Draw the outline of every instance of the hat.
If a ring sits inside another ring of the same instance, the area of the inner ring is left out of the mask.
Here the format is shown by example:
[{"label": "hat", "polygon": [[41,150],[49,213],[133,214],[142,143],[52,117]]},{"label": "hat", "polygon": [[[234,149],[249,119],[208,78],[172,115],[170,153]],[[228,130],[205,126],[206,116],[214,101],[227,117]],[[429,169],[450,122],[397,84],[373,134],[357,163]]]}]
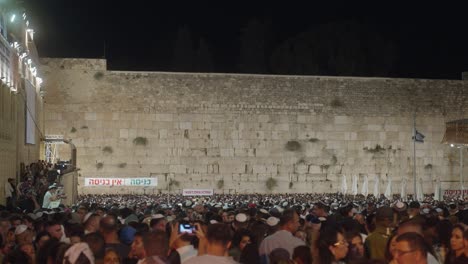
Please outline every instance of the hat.
[{"label": "hat", "polygon": [[58,187],[57,186],[55,183],[51,185],[48,187],[48,190],[50,190]]},{"label": "hat", "polygon": [[273,217],[269,217],[266,221],[267,225],[271,226],[272,227],[276,226],[279,223],[280,219],[272,216]]},{"label": "hat", "polygon": [[379,207],[376,212],[376,219],[378,220],[382,220],[387,218],[389,219],[393,219],[393,209],[387,206],[381,206],[383,207]]},{"label": "hat", "polygon": [[238,222],[243,223],[247,221],[247,215],[243,213],[240,213],[235,216],[235,220]]},{"label": "hat", "polygon": [[127,217],[125,219],[124,223],[127,224],[131,222],[139,222],[139,221],[138,217],[134,214],[132,214]]},{"label": "hat", "polygon": [[409,208],[414,209],[420,209],[420,203],[417,201],[412,201],[411,203],[410,201]]},{"label": "hat", "polygon": [[136,229],[130,226],[126,226],[122,228],[120,232],[120,240],[124,243],[128,245],[129,245],[133,242],[135,233],[136,233]]},{"label": "hat", "polygon": [[152,219],[152,217],[147,217],[143,219],[142,223],[149,225],[150,225],[150,223]]},{"label": "hat", "polygon": [[[308,214],[305,218],[305,220],[311,223],[313,223],[317,224],[322,222],[319,218],[311,214]],[[326,220],[327,219],[323,220],[326,221]]]},{"label": "hat", "polygon": [[164,215],[160,214],[154,214],[153,216],[152,214],[152,219],[159,219],[164,218]]},{"label": "hat", "polygon": [[399,212],[406,211],[407,207],[407,205],[401,201],[398,201],[394,203],[393,208],[397,211]]},{"label": "hat", "polygon": [[27,215],[33,219],[33,220],[37,220],[37,219],[42,217],[43,215],[43,213],[41,212],[36,212],[38,213],[33,214],[35,213],[30,213]]},{"label": "hat", "polygon": [[258,211],[260,211],[260,213],[268,215],[269,214],[267,210],[263,208],[262,208]]},{"label": "hat", "polygon": [[29,228],[25,225],[18,225],[15,230],[15,235],[17,235],[21,234],[27,230]]}]

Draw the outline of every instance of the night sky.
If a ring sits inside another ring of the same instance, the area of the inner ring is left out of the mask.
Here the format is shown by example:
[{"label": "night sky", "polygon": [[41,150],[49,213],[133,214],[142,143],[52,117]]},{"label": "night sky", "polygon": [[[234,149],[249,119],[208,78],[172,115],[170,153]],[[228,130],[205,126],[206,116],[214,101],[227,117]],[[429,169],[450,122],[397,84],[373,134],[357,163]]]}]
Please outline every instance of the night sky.
[{"label": "night sky", "polygon": [[[375,1],[371,2],[351,1],[281,1],[272,4],[265,1],[172,1],[42,0],[25,0],[24,4],[35,32],[35,40],[41,57],[68,57],[107,58],[109,70],[188,71],[200,71],[281,74],[338,75],[442,79],[461,79],[461,71],[468,71],[468,18],[466,4],[440,2],[432,5],[425,2],[409,5],[409,1]],[[185,26],[188,30],[192,43],[185,46],[193,50],[178,54],[201,54],[188,66],[182,61],[175,62],[178,31]],[[261,34],[247,34],[251,21],[256,21],[263,25]],[[200,40],[204,41],[206,49],[202,51]]]}]

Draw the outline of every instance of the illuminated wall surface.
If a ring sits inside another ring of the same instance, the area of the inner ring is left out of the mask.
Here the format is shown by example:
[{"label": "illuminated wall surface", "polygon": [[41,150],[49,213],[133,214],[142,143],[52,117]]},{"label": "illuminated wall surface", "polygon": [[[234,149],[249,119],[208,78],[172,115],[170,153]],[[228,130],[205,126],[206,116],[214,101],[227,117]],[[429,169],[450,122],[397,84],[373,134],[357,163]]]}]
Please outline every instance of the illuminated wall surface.
[{"label": "illuminated wall surface", "polygon": [[[347,175],[349,187],[353,175],[358,175],[359,191],[365,174],[369,177],[369,188],[371,193],[376,174],[380,181],[380,192],[384,192],[388,179],[392,180],[394,193],[399,193],[402,179],[407,179],[407,192],[412,193],[413,157],[413,114],[416,109],[416,124],[418,131],[425,135],[425,142],[416,144],[416,177],[422,180],[425,193],[432,193],[437,177],[442,180],[442,189],[459,188],[459,150],[440,143],[445,131],[445,122],[468,117],[468,89],[466,81],[302,76],[283,76],[107,71],[105,60],[69,59],[44,59],[42,68],[47,89],[45,108],[46,135],[62,135],[73,142],[77,149],[77,165],[80,169],[79,193],[125,192],[154,193],[171,191],[178,192],[185,188],[211,188],[218,192],[334,192],[340,189],[342,176]],[[158,187],[84,187],[85,178],[158,177]],[[61,144],[58,153],[63,161],[69,158],[69,146]],[[266,183],[272,177],[278,185],[269,190]],[[465,175],[468,181],[468,170],[465,165]]]},{"label": "illuminated wall surface", "polygon": [[34,30],[30,28],[26,14],[13,14],[14,10],[6,10],[3,4],[0,4],[0,191],[0,203],[4,205],[4,185],[8,178],[19,178],[22,167],[38,160],[41,146],[40,138],[44,129],[43,125],[42,110],[43,101],[40,95],[40,84],[42,80],[37,73],[37,52],[33,40]]}]

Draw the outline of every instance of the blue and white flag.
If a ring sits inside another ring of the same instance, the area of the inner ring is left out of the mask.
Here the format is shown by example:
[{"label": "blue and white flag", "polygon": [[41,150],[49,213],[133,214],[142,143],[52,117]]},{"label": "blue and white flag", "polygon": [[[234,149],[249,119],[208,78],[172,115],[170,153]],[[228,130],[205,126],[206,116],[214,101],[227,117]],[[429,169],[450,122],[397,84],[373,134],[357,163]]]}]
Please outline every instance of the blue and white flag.
[{"label": "blue and white flag", "polygon": [[424,140],[425,136],[421,133],[415,129],[415,134],[412,139],[416,141],[417,142],[424,143]]}]

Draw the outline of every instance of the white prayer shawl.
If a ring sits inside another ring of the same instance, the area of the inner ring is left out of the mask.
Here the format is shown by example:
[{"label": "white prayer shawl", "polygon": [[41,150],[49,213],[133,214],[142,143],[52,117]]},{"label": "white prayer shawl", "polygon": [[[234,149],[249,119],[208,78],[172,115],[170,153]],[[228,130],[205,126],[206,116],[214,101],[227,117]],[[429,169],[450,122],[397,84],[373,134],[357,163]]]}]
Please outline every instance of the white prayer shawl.
[{"label": "white prayer shawl", "polygon": [[387,184],[386,190],[384,194],[387,199],[391,200],[392,198],[392,182],[391,178],[389,178]]},{"label": "white prayer shawl", "polygon": [[406,191],[407,185],[407,181],[406,179],[402,179],[401,184],[400,182],[401,186],[400,185],[401,189],[400,192],[401,199],[402,201],[406,201],[407,200]]},{"label": "white prayer shawl", "polygon": [[423,201],[424,199],[423,191],[422,178],[419,178],[419,180],[417,186],[417,190],[416,197],[418,201]]},{"label": "white prayer shawl", "polygon": [[343,194],[347,194],[347,188],[348,190],[346,175],[343,175],[341,190],[342,195]]},{"label": "white prayer shawl", "polygon": [[440,192],[441,186],[439,177],[438,179],[437,177],[434,191],[434,200],[439,201],[440,201]]},{"label": "white prayer shawl", "polygon": [[369,190],[368,185],[369,181],[368,180],[368,176],[366,175],[365,174],[362,187],[361,192],[361,194],[365,196],[366,197],[368,196]]},{"label": "white prayer shawl", "polygon": [[373,193],[376,198],[379,198],[380,196],[380,184],[379,180],[380,180],[378,175],[375,175],[374,188],[374,193]]},{"label": "white prayer shawl", "polygon": [[357,182],[358,180],[357,175],[353,175],[352,182],[352,193],[353,195],[357,195],[358,193],[358,189]]}]

